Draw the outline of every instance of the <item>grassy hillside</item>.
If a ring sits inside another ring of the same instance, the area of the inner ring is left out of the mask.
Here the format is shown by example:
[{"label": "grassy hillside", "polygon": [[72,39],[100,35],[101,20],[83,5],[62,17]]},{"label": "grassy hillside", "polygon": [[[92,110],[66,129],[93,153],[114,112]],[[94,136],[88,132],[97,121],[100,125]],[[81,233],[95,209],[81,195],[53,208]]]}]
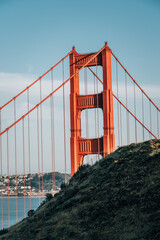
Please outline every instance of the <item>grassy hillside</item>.
[{"label": "grassy hillside", "polygon": [[69,185],[64,185],[61,191],[52,199],[39,208],[33,216],[27,218],[8,229],[8,233],[1,235],[0,239],[10,239],[14,240],[25,239],[46,239],[65,240],[69,239],[84,240],[156,240],[160,240],[160,147],[160,140],[153,140],[142,143],[134,144],[120,148],[116,151],[92,166],[82,166],[76,174],[70,180]]}]

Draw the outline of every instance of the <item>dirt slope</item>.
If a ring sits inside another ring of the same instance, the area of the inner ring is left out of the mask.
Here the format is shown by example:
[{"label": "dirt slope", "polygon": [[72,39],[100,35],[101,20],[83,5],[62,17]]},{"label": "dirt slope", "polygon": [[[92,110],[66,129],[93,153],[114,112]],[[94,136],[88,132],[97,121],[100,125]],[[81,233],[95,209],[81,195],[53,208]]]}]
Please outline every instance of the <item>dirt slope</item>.
[{"label": "dirt slope", "polygon": [[8,233],[1,236],[0,239],[10,239],[14,240],[25,239],[45,239],[66,240],[70,239],[83,240],[140,240],[144,239],[151,240],[160,240],[160,140],[152,140],[143,143],[135,144],[120,148],[113,153],[92,166],[82,166],[66,186],[51,200],[38,209],[32,217],[28,217],[19,223],[8,229]]}]

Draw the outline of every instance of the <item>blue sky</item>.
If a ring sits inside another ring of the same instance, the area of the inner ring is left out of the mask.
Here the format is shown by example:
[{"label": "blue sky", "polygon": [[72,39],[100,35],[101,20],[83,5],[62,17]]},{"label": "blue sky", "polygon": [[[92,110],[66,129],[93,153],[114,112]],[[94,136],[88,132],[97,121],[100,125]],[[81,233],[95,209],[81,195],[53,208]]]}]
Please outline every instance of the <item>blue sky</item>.
[{"label": "blue sky", "polygon": [[147,83],[151,81],[158,84],[159,78],[160,30],[160,3],[156,0],[98,0],[100,1],[92,0],[82,1],[68,0],[62,0],[58,1],[52,0],[0,0],[0,51],[1,55],[0,60],[0,72],[21,73],[31,73],[39,75],[51,66],[64,55],[75,45],[78,52],[84,52],[97,51],[103,46],[105,41],[108,41],[110,47],[122,61],[130,72],[133,73],[138,81],[143,81]]},{"label": "blue sky", "polygon": [[0,106],[14,96],[21,90],[46,71],[71,50],[74,44],[78,53],[82,53],[99,51],[107,40],[111,49],[141,86],[144,88],[151,97],[156,97],[156,102],[160,107],[160,101],[158,95],[158,88],[160,91],[160,2],[157,0],[85,0],[78,1],[74,0],[61,0],[57,1],[53,0],[0,0],[0,97]]}]

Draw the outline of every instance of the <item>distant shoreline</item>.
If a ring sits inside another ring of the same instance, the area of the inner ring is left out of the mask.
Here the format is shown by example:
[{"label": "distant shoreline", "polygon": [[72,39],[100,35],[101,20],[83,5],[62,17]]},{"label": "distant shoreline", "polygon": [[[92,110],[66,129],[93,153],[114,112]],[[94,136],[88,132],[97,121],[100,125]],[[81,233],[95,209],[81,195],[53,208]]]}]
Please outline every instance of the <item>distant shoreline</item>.
[{"label": "distant shoreline", "polygon": [[[6,196],[2,197],[0,195],[0,199],[7,198],[25,198],[23,197],[28,198],[42,198],[42,196],[36,196],[38,195],[34,196],[8,196],[10,197]],[[44,195],[44,197],[45,197],[45,196]]]}]

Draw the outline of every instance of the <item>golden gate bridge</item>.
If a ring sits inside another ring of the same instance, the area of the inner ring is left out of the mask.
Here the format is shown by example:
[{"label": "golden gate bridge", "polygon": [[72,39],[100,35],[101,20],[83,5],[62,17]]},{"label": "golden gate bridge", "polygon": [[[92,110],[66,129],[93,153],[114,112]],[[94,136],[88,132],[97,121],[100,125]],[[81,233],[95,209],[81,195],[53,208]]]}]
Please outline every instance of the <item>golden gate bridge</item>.
[{"label": "golden gate bridge", "polygon": [[[3,175],[6,174],[8,179],[8,185],[7,189],[8,199],[8,226],[10,226],[10,183],[9,176],[11,173],[15,175],[16,188],[17,190],[17,175],[23,168],[24,202],[24,218],[26,215],[26,193],[25,195],[26,183],[25,176],[34,172],[38,172],[39,184],[39,201],[44,198],[43,175],[47,166],[52,172],[52,189],[55,193],[56,185],[55,176],[56,166],[61,166],[65,173],[65,183],[67,180],[67,172],[73,175],[82,164],[104,157],[114,151],[117,147],[154,138],[159,138],[160,127],[159,126],[159,115],[160,109],[140,86],[115,55],[106,42],[104,47],[96,53],[78,54],[74,46],[70,52],[57,63],[42,75],[14,97],[0,107],[0,157],[1,191],[1,227],[3,230],[3,203],[4,199],[3,192]],[[16,221],[18,221],[18,195],[16,189]],[[31,208],[31,182],[29,178],[30,192],[30,210]]]}]

